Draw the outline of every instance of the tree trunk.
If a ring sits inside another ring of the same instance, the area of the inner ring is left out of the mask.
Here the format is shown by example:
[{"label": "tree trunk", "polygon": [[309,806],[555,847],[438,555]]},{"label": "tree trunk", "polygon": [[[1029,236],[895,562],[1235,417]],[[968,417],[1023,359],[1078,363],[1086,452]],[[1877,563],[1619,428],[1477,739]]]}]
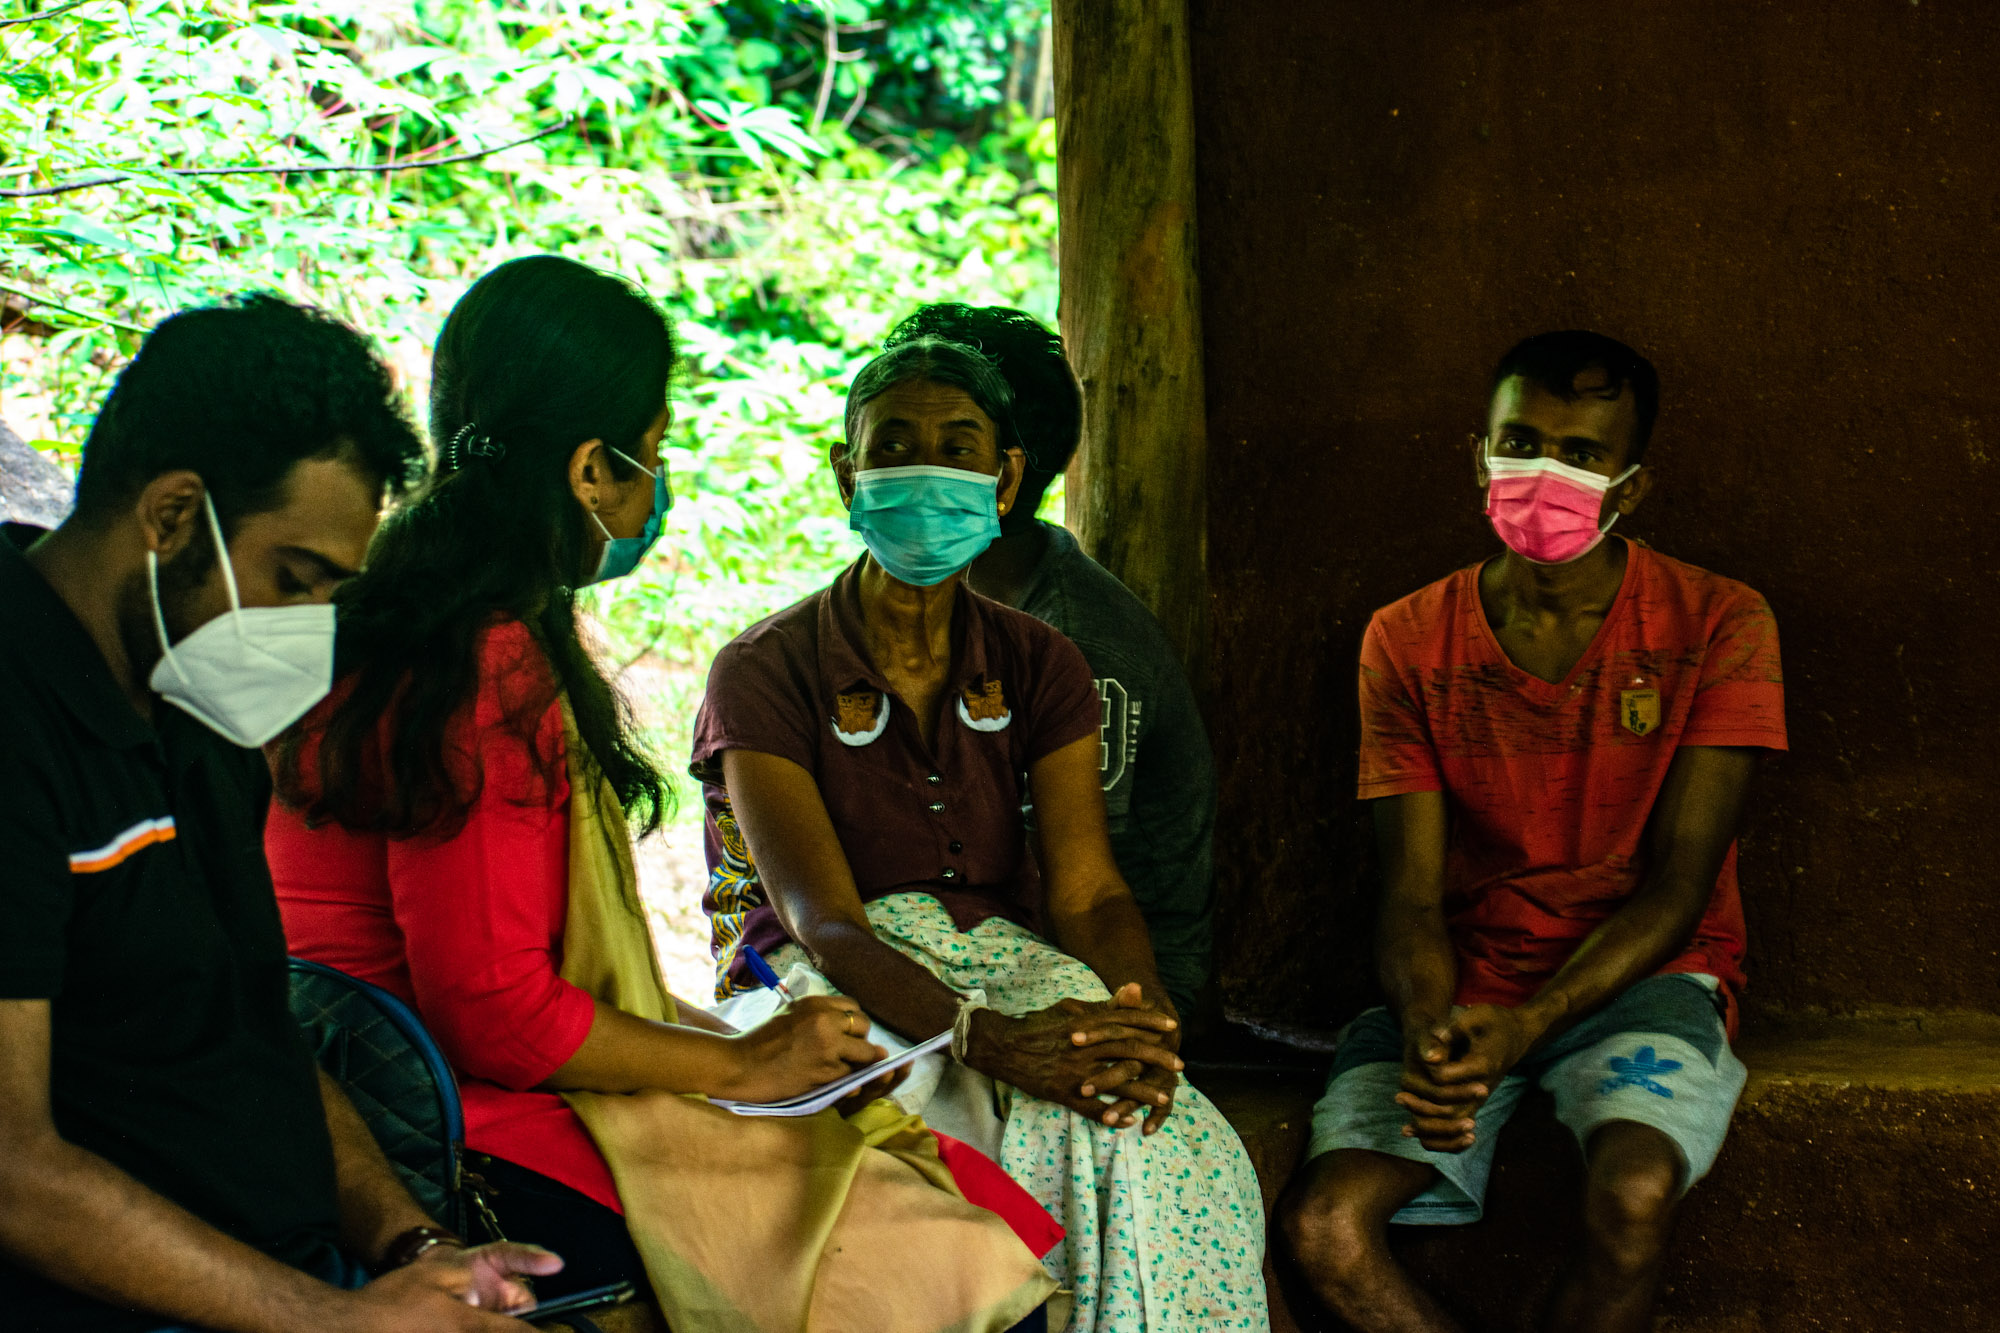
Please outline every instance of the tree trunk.
[{"label": "tree trunk", "polygon": [[1061,327],[1086,400],[1083,441],[1067,480],[1067,518],[1086,550],[1146,602],[1164,626],[1199,693],[1203,687],[1207,654],[1206,447],[1196,240],[1193,111],[1186,0],[1055,0],[1053,25],[1059,152]]}]

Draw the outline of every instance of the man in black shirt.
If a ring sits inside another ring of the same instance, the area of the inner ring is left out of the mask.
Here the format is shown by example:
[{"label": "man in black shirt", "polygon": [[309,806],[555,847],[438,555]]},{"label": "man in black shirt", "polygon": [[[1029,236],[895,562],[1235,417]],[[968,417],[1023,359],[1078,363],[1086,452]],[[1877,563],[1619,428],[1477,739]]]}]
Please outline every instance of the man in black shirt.
[{"label": "man in black shirt", "polygon": [[940,303],[922,308],[890,332],[888,346],[927,334],[974,347],[995,363],[1015,394],[1015,417],[1027,463],[1015,505],[1001,520],[1002,535],[969,568],[972,589],[1050,623],[1078,646],[1092,669],[1102,708],[1100,768],[1114,856],[1147,925],[1162,982],[1190,1031],[1198,1033],[1214,1006],[1211,995],[1212,837],[1216,814],[1216,782],[1210,745],[1190,687],[1172,646],[1151,612],[1108,571],[1087,556],[1067,529],[1034,517],[1046,490],[1067,466],[1081,436],[1081,396],[1057,335],[1021,310]]},{"label": "man in black shirt", "polygon": [[[361,563],[387,486],[402,487],[421,464],[421,449],[366,341],[337,322],[266,297],[167,320],[120,377],[86,444],[74,513],[24,553],[0,540],[0,921],[0,1327],[126,1333],[186,1323],[219,1330],[503,1330],[520,1327],[484,1310],[530,1303],[515,1274],[552,1271],[560,1261],[529,1246],[466,1247],[430,1224],[335,1085],[318,1072],[288,1010],[284,939],[261,846],[269,776],[256,748],[324,694],[331,680],[332,590]],[[356,1291],[366,1272],[397,1269]]]}]

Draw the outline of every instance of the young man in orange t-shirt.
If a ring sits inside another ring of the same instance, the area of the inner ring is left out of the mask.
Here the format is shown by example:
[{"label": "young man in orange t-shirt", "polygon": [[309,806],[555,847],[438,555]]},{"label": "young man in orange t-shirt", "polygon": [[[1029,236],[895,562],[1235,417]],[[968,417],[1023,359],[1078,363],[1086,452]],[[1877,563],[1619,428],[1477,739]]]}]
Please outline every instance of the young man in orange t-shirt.
[{"label": "young man in orange t-shirt", "polygon": [[1644,1330],[1677,1201],[1713,1164],[1746,1073],[1730,1049],[1745,945],[1733,838],[1758,751],[1786,748],[1775,620],[1754,590],[1607,534],[1651,489],[1645,451],[1658,405],[1657,375],[1644,357],[1609,337],[1573,330],[1526,339],[1500,361],[1474,463],[1492,525],[1508,549],[1375,613],[1362,646],[1360,794],[1373,803],[1386,880],[1377,956],[1389,1006],[1364,1012],[1342,1036],[1328,1090],[1315,1110],[1309,1164],[1281,1207],[1281,1226],[1315,1291],[1363,1333],[1452,1330],[1460,1327],[1395,1263],[1385,1244],[1389,1223],[1448,1224],[1478,1219],[1497,1132],[1532,1081],[1548,1090],[1587,1158],[1584,1251],[1554,1296],[1553,1330]]}]

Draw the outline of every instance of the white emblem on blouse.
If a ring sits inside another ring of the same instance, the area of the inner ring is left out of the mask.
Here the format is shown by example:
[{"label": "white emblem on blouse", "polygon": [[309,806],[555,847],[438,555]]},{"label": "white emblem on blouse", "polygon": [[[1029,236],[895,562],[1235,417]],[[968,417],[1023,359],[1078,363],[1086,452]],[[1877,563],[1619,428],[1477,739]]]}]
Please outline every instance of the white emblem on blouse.
[{"label": "white emblem on blouse", "polygon": [[[879,704],[872,726],[865,730],[848,731],[842,729],[840,716],[829,720],[833,733],[840,742],[851,747],[863,747],[877,740],[885,732],[890,716],[890,700],[887,694],[874,695]],[[842,695],[841,700],[843,715],[851,716],[850,701],[854,696]]]},{"label": "white emblem on blouse", "polygon": [[1012,718],[1011,709],[1006,708],[995,686],[980,702],[980,716],[975,716],[969,707],[966,695],[962,693],[957,697],[956,710],[961,721],[969,728],[981,732],[998,732],[1010,725]]}]

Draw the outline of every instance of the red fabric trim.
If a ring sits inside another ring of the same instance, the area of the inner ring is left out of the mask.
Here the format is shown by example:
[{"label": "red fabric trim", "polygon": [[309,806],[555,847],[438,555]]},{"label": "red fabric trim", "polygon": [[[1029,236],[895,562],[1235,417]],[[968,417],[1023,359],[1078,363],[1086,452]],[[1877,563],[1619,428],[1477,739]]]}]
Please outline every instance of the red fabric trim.
[{"label": "red fabric trim", "polygon": [[996,1163],[975,1148],[938,1132],[939,1154],[967,1200],[1002,1217],[1035,1256],[1043,1257],[1065,1238],[1066,1230]]}]

